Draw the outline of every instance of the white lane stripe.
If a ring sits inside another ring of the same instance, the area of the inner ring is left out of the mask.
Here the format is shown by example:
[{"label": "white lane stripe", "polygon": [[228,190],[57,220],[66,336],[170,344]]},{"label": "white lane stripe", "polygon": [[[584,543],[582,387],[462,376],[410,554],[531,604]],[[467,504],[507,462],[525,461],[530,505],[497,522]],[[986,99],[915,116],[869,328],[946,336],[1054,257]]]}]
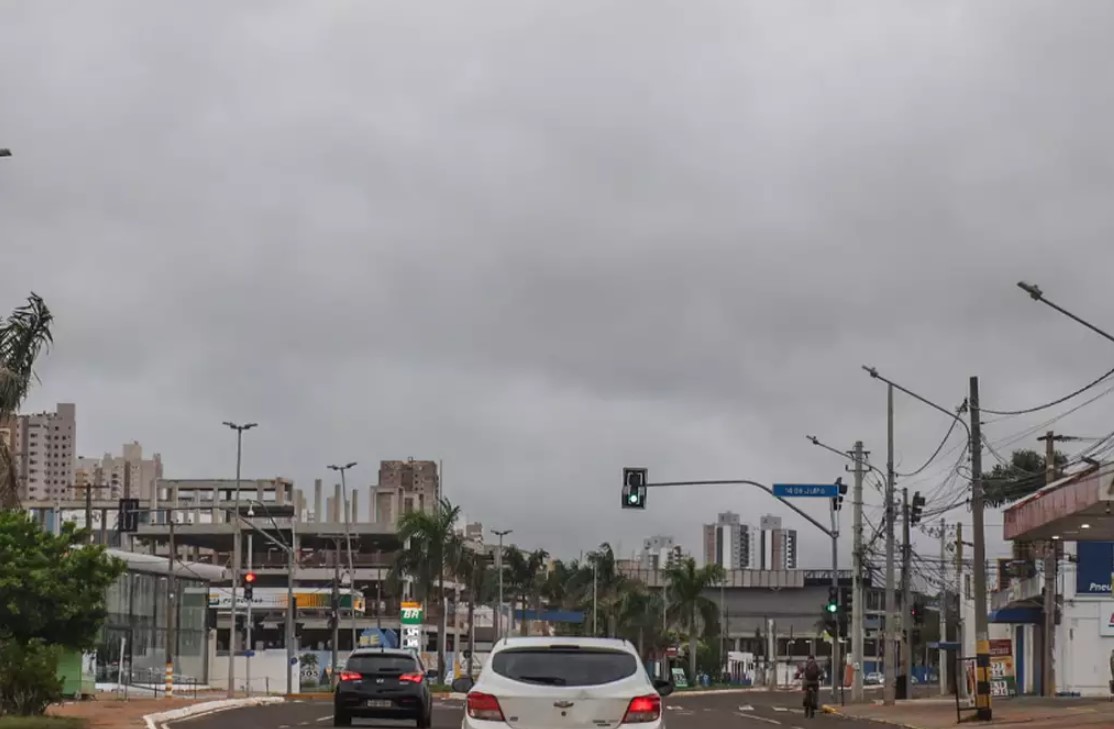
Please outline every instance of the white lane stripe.
[{"label": "white lane stripe", "polygon": [[316,719],[315,722],[325,722],[329,721],[333,719],[333,715],[330,715],[332,714]]},{"label": "white lane stripe", "polygon": [[747,719],[751,719],[779,726],[783,723],[774,719],[764,717],[754,714],[747,714],[736,712],[736,715]]}]

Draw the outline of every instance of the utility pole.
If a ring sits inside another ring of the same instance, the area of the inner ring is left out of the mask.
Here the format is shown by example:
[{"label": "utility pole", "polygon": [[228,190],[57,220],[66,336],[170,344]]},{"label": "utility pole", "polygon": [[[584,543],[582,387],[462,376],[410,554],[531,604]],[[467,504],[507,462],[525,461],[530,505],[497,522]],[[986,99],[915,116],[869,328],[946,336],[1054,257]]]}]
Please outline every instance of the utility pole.
[{"label": "utility pole", "polygon": [[[940,520],[940,548],[941,586],[939,596],[939,638],[941,642],[947,641],[948,584],[947,555],[947,529],[945,519]],[[941,695],[947,695],[948,691],[946,651],[942,649],[938,651],[938,670],[940,691]]]},{"label": "utility pole", "polygon": [[902,671],[905,676],[905,698],[912,698],[912,668],[913,656],[912,633],[913,629],[911,612],[913,604],[911,592],[911,554],[910,515],[908,489],[903,487],[903,555],[902,578],[902,624],[903,634],[901,643],[902,649]]},{"label": "utility pole", "polygon": [[[242,537],[239,511],[240,505],[242,454],[242,438],[244,431],[256,427],[257,423],[249,423],[241,425],[226,421],[222,424],[237,432],[237,444],[234,513],[231,601],[231,619],[229,635],[229,658],[227,696],[233,698],[235,690],[235,656],[239,642],[239,636],[237,628],[237,592],[241,576],[241,541]],[[129,471],[125,463],[125,491],[128,491]]]},{"label": "utility pole", "polygon": [[981,471],[981,457],[982,451],[979,392],[979,381],[977,376],[972,376],[969,382],[970,388],[969,403],[971,423],[972,514],[973,524],[973,576],[976,646],[976,715],[979,720],[988,721],[992,719],[990,688],[990,675],[989,634],[987,608],[987,581],[984,506]]},{"label": "utility pole", "polygon": [[165,659],[165,685],[164,698],[173,698],[174,656],[177,646],[177,609],[175,564],[176,560],[175,525],[175,516],[169,508],[167,512],[169,531],[168,556],[167,624],[167,633]]},{"label": "utility pole", "polygon": [[[1042,682],[1044,696],[1055,697],[1055,675],[1053,662],[1054,658],[1055,624],[1058,561],[1057,556],[1057,542],[1051,540],[1044,543],[1043,587],[1044,607],[1042,664],[1043,671]],[[1037,439],[1045,442],[1046,452],[1046,468],[1045,485],[1052,483],[1056,477],[1055,450],[1054,442],[1059,439],[1052,431],[1047,431],[1045,435]]]},{"label": "utility pole", "polygon": [[[963,564],[963,522],[956,522],[955,560],[956,598],[957,610],[956,615],[957,641],[960,645],[959,656],[965,651],[965,626],[963,617],[964,589]],[[958,674],[961,666],[957,666],[955,679],[957,696],[963,698],[967,697],[966,675]]]},{"label": "utility pole", "polygon": [[494,535],[498,537],[498,550],[496,554],[496,568],[498,576],[498,606],[495,616],[495,629],[496,643],[503,637],[503,626],[502,615],[504,600],[504,580],[503,571],[504,537],[512,533],[513,530],[508,529],[506,530],[491,530]]},{"label": "utility pole", "polygon": [[[350,520],[351,508],[346,486],[346,471],[357,465],[357,462],[350,462],[342,466],[330,465],[326,468],[339,472],[341,477],[342,503],[347,556],[350,587],[353,592],[353,600],[356,590],[355,576],[353,563]],[[357,648],[357,619],[354,603],[351,618],[352,651]],[[351,519],[356,518],[353,513]]]},{"label": "utility pole", "polygon": [[340,542],[338,538],[334,543],[333,557],[334,569],[331,596],[331,604],[332,608],[331,615],[332,630],[331,645],[331,685],[335,689],[338,677],[338,654],[339,626],[340,620],[339,616],[340,598],[339,590],[340,574]]},{"label": "utility pole", "polygon": [[895,701],[896,661],[894,632],[897,622],[895,612],[895,564],[894,553],[895,549],[894,468],[894,436],[893,385],[888,385],[887,394],[887,448],[885,510],[886,530],[886,579],[884,642],[883,658],[884,662],[884,681],[883,692],[885,705],[893,705]]},{"label": "utility pole", "polygon": [[592,592],[592,619],[593,637],[598,637],[598,630],[597,595],[597,560],[593,559],[592,562],[593,575]]},{"label": "utility pole", "polygon": [[291,523],[291,542],[288,554],[288,575],[285,637],[287,660],[287,668],[286,685],[287,695],[293,695],[293,674],[296,655],[296,645],[295,626],[297,607],[297,602],[294,593],[295,576],[297,565],[296,553],[297,545],[296,527],[298,520],[298,509]]},{"label": "utility pole", "polygon": [[862,668],[864,664],[864,623],[863,556],[863,477],[864,452],[862,441],[856,441],[852,452],[854,461],[853,514],[853,542],[852,631],[853,675],[852,698],[855,703],[863,700],[863,685]]},{"label": "utility pole", "polygon": [[[252,652],[254,648],[253,623],[253,600],[245,600],[245,629],[247,641],[245,652],[245,686],[247,695],[251,696],[253,692],[251,669],[252,661]],[[247,535],[246,569],[249,574],[252,570],[253,552],[253,531],[249,531]],[[255,517],[249,501],[248,514],[249,519]]]}]

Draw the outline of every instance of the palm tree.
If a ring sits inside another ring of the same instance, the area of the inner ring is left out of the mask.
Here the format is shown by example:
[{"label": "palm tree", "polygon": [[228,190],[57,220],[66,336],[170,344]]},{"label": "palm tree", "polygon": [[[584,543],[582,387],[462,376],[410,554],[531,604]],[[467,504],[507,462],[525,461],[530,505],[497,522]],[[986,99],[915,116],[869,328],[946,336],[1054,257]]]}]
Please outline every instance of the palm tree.
[{"label": "palm tree", "polygon": [[714,632],[717,628],[719,618],[718,607],[714,601],[705,596],[704,592],[724,579],[724,570],[714,563],[697,569],[694,558],[689,557],[666,568],[669,598],[668,614],[672,620],[687,627],[689,642],[690,681],[695,677],[697,664],[698,629],[704,635]]},{"label": "palm tree", "polygon": [[[406,546],[399,554],[395,570],[412,577],[421,588],[421,593],[427,605],[433,593],[432,582],[436,574],[436,599],[443,605],[445,570],[456,562],[456,557],[462,545],[462,540],[454,528],[460,514],[460,507],[453,505],[448,499],[440,498],[433,512],[413,511],[402,516],[398,523],[398,537]],[[438,641],[438,675],[444,681],[445,673],[444,637]],[[441,636],[444,636],[446,617],[442,609]]]},{"label": "palm tree", "polygon": [[[27,396],[35,379],[34,367],[39,354],[52,344],[52,332],[53,316],[41,298],[32,291],[25,305],[19,307],[4,321],[0,322],[0,424],[16,415]],[[14,462],[7,442],[0,438],[0,509],[20,509],[19,490]]]},{"label": "palm tree", "polygon": [[470,678],[473,673],[475,647],[471,641],[474,633],[475,609],[476,604],[486,601],[487,595],[494,580],[494,573],[489,555],[477,552],[468,548],[459,550],[458,560],[454,570],[454,576],[466,586],[468,597],[467,635],[469,642],[469,652],[467,660],[467,674]]}]

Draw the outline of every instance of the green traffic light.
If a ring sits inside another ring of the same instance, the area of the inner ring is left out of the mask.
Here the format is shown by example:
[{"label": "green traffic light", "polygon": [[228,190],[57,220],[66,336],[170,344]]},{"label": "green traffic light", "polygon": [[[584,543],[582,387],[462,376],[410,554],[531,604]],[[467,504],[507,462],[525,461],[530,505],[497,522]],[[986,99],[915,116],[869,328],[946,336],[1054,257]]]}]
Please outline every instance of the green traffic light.
[{"label": "green traffic light", "polygon": [[628,497],[628,502],[631,504],[637,504],[639,500],[639,497],[637,493],[631,492]]},{"label": "green traffic light", "polygon": [[838,607],[839,606],[834,603],[829,603],[827,606],[827,611],[830,613],[834,613],[838,612]]}]

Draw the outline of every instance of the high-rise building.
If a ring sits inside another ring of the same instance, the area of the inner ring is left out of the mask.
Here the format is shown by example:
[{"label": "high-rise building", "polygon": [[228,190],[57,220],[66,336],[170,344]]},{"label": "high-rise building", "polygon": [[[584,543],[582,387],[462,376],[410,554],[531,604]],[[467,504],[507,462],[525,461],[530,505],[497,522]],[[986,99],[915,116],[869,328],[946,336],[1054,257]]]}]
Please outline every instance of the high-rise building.
[{"label": "high-rise building", "polygon": [[716,564],[726,570],[743,569],[752,569],[754,565],[752,544],[754,531],[750,525],[742,523],[739,514],[729,511],[718,514],[716,523],[703,525],[704,564]]},{"label": "high-rise building", "polygon": [[0,438],[7,446],[12,456],[15,467],[19,499],[29,501],[53,501],[65,499],[74,478],[74,460],[76,437],[76,409],[74,403],[59,403],[54,412],[19,415],[0,423]]},{"label": "high-rise building", "polygon": [[142,447],[138,442],[123,445],[121,457],[106,453],[101,459],[80,457],[75,460],[72,498],[83,498],[87,487],[92,490],[93,499],[137,498],[149,501],[153,496],[156,482],[163,477],[163,467],[160,454],[156,453],[149,459],[144,459]]},{"label": "high-rise building", "polygon": [[643,546],[639,561],[639,568],[645,570],[656,570],[668,567],[681,558],[682,552],[679,545],[675,544],[673,537],[664,535],[656,535],[643,540]]},{"label": "high-rise building", "polygon": [[414,511],[433,511],[440,495],[440,487],[437,463],[433,461],[418,461],[411,458],[405,461],[381,461],[379,472],[379,481],[374,490],[374,498],[376,506],[376,523],[394,526],[402,515]]},{"label": "high-rise building", "polygon": [[760,569],[769,570],[796,569],[798,564],[797,555],[797,530],[783,528],[781,517],[768,515],[762,517],[760,523],[761,530],[759,539],[760,545]]}]

